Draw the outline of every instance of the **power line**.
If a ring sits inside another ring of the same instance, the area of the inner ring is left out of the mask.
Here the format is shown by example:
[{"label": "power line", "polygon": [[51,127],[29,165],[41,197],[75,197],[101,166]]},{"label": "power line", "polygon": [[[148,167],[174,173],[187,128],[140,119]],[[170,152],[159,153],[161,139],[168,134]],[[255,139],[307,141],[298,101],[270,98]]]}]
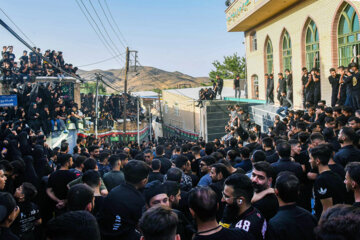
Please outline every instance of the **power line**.
[{"label": "power line", "polygon": [[[116,54],[116,52],[109,43],[100,29],[94,18],[93,18],[91,14],[82,0],[80,0],[81,3],[94,24],[93,25],[85,13],[82,9],[79,3],[78,2],[78,0],[75,1],[78,3],[78,4],[81,10],[86,17],[88,21],[96,33],[97,33],[100,39],[102,37],[103,40],[102,41],[105,46],[107,46],[107,48],[112,56],[115,56]],[[120,64],[122,59],[118,58],[117,58]],[[95,29],[94,25],[96,25],[97,31]]]},{"label": "power line", "polygon": [[115,35],[120,42],[125,49],[126,47],[125,45],[118,35],[110,21],[100,1],[101,0],[98,0],[98,2],[102,10],[103,14],[104,14],[107,21]]},{"label": "power line", "polygon": [[[79,2],[77,1],[79,0],[76,0],[76,2],[81,11],[85,17],[87,21],[98,37],[99,39],[105,47],[110,54],[111,55],[114,57],[114,56],[113,52],[105,42],[98,32],[95,28],[94,26],[87,15],[86,14],[84,10],[82,8]],[[119,59],[117,57],[116,60],[120,63],[121,63]],[[82,4],[84,5],[83,2]]]},{"label": "power line", "polygon": [[124,53],[117,55],[113,57],[112,57],[102,60],[92,63],[79,66],[77,67],[84,67],[94,65],[108,61],[112,60],[120,56],[122,56],[126,54]]},{"label": "power line", "polygon": [[115,43],[114,43],[107,30],[106,29],[106,28],[97,12],[91,0],[88,0],[100,23],[103,28],[103,29],[105,32],[110,41],[113,45],[115,49],[116,49],[118,54],[121,52],[117,47]]},{"label": "power line", "polygon": [[129,46],[129,45],[124,36],[120,30],[118,25],[115,20],[111,12],[106,0],[104,0],[105,4],[106,7],[112,20],[116,27],[120,35],[123,39],[126,45]]},{"label": "power line", "polygon": [[16,22],[13,22],[11,18],[4,12],[2,8],[0,8],[1,12],[5,15],[14,26],[21,32],[30,43],[34,46],[35,46],[37,45],[33,42],[31,40],[19,27],[14,23]]}]

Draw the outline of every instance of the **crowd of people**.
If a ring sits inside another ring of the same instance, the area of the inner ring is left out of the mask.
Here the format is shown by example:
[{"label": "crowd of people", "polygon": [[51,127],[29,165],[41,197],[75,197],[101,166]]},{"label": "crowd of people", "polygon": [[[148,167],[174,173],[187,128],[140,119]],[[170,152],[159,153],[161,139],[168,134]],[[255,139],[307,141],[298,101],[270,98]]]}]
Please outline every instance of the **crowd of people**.
[{"label": "crowd of people", "polygon": [[359,232],[360,208],[360,111],[353,112],[350,107],[336,108],[327,107],[320,101],[315,111],[311,107],[307,113],[289,111],[289,115],[283,119],[277,118],[274,126],[269,133],[261,133],[259,128],[251,128],[249,116],[239,106],[229,107],[230,115],[227,138],[206,143],[200,138],[196,143],[164,138],[157,142],[128,143],[116,142],[110,144],[94,138],[78,138],[71,155],[68,142],[63,140],[60,147],[52,149],[47,146],[44,132],[36,131],[24,124],[17,125],[3,118],[0,133],[0,141],[2,146],[0,166],[0,239],[143,239],[315,239],[323,240],[334,239],[357,239]]},{"label": "crowd of people", "polygon": [[[328,80],[331,86],[331,102],[328,104],[332,107],[340,107],[345,106],[353,108],[355,110],[360,109],[360,76],[358,64],[352,61],[347,67],[339,66],[337,69],[333,68],[329,69],[329,75]],[[305,66],[302,70],[302,78],[301,76],[303,99],[303,106],[305,109],[307,105],[317,106],[321,99],[321,89],[320,72],[318,68],[314,68],[309,72]],[[293,108],[293,78],[292,73],[289,69],[285,69],[285,77],[282,73],[278,73],[278,83],[276,89],[277,99],[280,103],[280,107],[277,112],[280,115],[284,116],[283,112],[287,113],[288,109]],[[264,78],[266,85],[266,102],[270,104],[274,104],[274,74],[265,74]]]},{"label": "crowd of people", "polygon": [[[78,69],[71,64],[65,63],[62,52],[53,50],[46,50],[45,53],[41,53],[41,48],[34,48],[29,54],[25,49],[22,56],[17,60],[15,55],[13,51],[13,46],[3,46],[3,49],[1,53],[0,68],[0,77],[3,85],[8,86],[14,87],[18,84],[22,84],[22,83],[35,80],[37,76],[42,76],[57,77],[61,79],[64,77],[64,73],[57,68],[61,68],[64,71],[70,75],[77,76],[76,73]],[[44,60],[41,56],[46,58],[57,67],[54,67],[48,62]]]},{"label": "crowd of people", "polygon": [[[125,98],[126,98],[126,116],[130,121],[135,122],[137,121],[137,107],[139,99],[129,94],[113,94],[109,96],[99,96],[99,112],[98,129],[109,129],[114,127],[114,122],[123,119]],[[95,98],[94,94],[91,93],[87,94],[81,94],[81,112],[86,116],[91,118],[90,122],[95,122],[95,118],[96,114],[95,109]],[[139,120],[142,121],[145,117],[143,109],[139,104]]]},{"label": "crowd of people", "polygon": [[222,98],[222,93],[224,82],[222,78],[218,75],[217,74],[215,80],[211,80],[213,87],[211,88],[201,88],[199,91],[199,97],[197,107],[203,107],[203,101],[208,100],[212,100],[216,99],[219,94],[221,100]]}]

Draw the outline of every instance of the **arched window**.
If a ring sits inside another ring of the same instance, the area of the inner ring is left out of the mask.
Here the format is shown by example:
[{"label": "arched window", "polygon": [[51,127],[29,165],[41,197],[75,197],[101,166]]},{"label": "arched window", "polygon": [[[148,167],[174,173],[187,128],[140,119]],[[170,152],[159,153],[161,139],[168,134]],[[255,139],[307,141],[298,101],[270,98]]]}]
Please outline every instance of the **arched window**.
[{"label": "arched window", "polygon": [[251,51],[256,51],[257,49],[257,37],[256,32],[252,32],[250,36],[251,40]]},{"label": "arched window", "polygon": [[252,95],[253,99],[259,99],[259,84],[258,77],[257,75],[253,75],[251,81],[252,79]]},{"label": "arched window", "polygon": [[306,65],[307,69],[311,70],[314,66],[314,60],[316,56],[315,64],[315,67],[319,69],[320,68],[319,53],[319,36],[316,24],[311,20],[308,25],[306,29],[306,41],[305,45],[306,55]]},{"label": "arched window", "polygon": [[266,45],[266,73],[271,74],[273,71],[273,48],[272,43],[270,39],[268,39]]},{"label": "arched window", "polygon": [[350,63],[353,56],[357,56],[360,52],[360,35],[359,20],[355,10],[351,5],[347,4],[342,11],[340,17],[338,28],[338,40],[339,62],[339,66],[346,66]]},{"label": "arched window", "polygon": [[289,69],[291,72],[292,66],[291,68],[292,62],[292,49],[291,40],[288,32],[286,31],[285,30],[282,41],[282,59],[283,71],[284,73],[286,69]]}]

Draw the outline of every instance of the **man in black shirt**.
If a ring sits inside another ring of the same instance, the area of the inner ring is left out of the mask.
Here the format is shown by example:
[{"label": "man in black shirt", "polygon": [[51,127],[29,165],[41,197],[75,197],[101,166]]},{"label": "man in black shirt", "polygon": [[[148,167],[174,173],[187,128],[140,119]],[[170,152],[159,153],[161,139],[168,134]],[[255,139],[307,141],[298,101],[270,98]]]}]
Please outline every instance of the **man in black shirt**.
[{"label": "man in black shirt", "polygon": [[293,81],[292,74],[289,69],[286,69],[285,72],[286,76],[287,90],[287,98],[291,104],[292,106],[293,104]]},{"label": "man in black shirt", "polygon": [[254,191],[251,180],[244,174],[233,174],[225,180],[225,185],[223,193],[223,199],[222,201],[226,202],[226,207],[220,224],[224,227],[228,228],[232,228],[241,229],[251,234],[258,240],[264,239],[265,234],[266,230],[266,220],[257,209],[252,206],[251,201],[254,194]]},{"label": "man in black shirt", "polygon": [[240,93],[241,95],[240,90],[240,77],[238,74],[234,80],[233,85],[233,87],[235,91],[235,98],[240,98]]},{"label": "man in black shirt", "polygon": [[274,215],[275,215],[279,207],[277,199],[271,188],[272,180],[274,174],[274,170],[272,166],[267,162],[263,161],[261,162],[257,162],[253,164],[253,169],[251,179],[254,189],[255,193],[252,199],[252,203],[255,208],[258,209],[268,222]]},{"label": "man in black shirt", "polygon": [[337,71],[333,68],[331,68],[330,71],[330,76],[328,78],[329,82],[331,85],[332,89],[331,106],[334,107],[337,102],[338,98],[340,75],[335,72]]},{"label": "man in black shirt", "polygon": [[360,163],[358,162],[352,162],[347,165],[345,169],[346,173],[345,177],[345,181],[346,187],[348,192],[352,191],[354,194],[355,202],[353,205],[353,206],[360,207]]},{"label": "man in black shirt", "polygon": [[138,221],[142,214],[142,210],[145,205],[145,201],[140,191],[138,191],[146,185],[150,169],[145,162],[136,160],[131,160],[124,166],[124,174],[126,183],[118,186],[113,189],[104,200],[102,208],[99,213],[98,220],[101,233],[104,239],[125,239],[123,240],[139,239],[139,234],[135,231]]},{"label": "man in black shirt", "polygon": [[335,154],[334,159],[335,162],[342,165],[344,167],[350,162],[360,162],[360,150],[356,149],[354,146],[354,142],[356,138],[356,134],[355,134],[354,130],[348,127],[343,127],[340,131],[338,138],[339,142],[341,145],[341,149]]},{"label": "man in black shirt", "polygon": [[274,103],[274,81],[273,74],[267,75],[269,74],[265,74],[265,82],[267,83],[266,94],[266,102],[272,104]]},{"label": "man in black shirt", "polygon": [[253,239],[251,235],[240,229],[231,229],[223,228],[216,220],[216,215],[218,203],[216,198],[216,193],[208,187],[200,187],[192,190],[189,194],[189,204],[190,212],[196,222],[197,226],[197,232],[193,240],[215,240],[222,239],[220,240],[247,239]]},{"label": "man in black shirt", "polygon": [[266,239],[273,240],[290,240],[288,239],[297,240],[315,240],[314,230],[317,224],[317,220],[311,213],[300,207],[296,206],[296,201],[298,197],[298,193],[300,188],[300,183],[296,176],[288,172],[282,172],[276,180],[275,193],[278,199],[280,207],[278,213],[270,220],[267,233],[266,234]]},{"label": "man in black shirt", "polygon": [[321,94],[320,77],[319,70],[314,68],[311,72],[313,81],[314,83],[314,104],[317,105],[321,98]]},{"label": "man in black shirt", "polygon": [[224,83],[222,77],[221,79],[219,75],[216,75],[216,87],[215,96],[219,95],[221,100],[222,98],[222,93],[223,85]]},{"label": "man in black shirt", "polygon": [[[281,94],[279,101],[280,101],[280,108],[275,112],[279,115],[283,117],[286,117],[284,116],[288,115],[288,110],[291,106],[291,103],[290,103],[288,98],[286,96],[286,92],[283,91]],[[284,114],[281,112],[285,111],[285,114]]]},{"label": "man in black shirt", "polygon": [[46,190],[47,194],[53,201],[57,209],[63,209],[66,204],[67,193],[68,191],[67,184],[75,179],[76,179],[76,174],[68,170],[73,164],[72,156],[69,154],[60,154],[57,161],[61,165],[60,169],[56,171],[51,174],[48,181],[48,185]]},{"label": "man in black shirt", "polygon": [[161,162],[161,167],[160,171],[162,174],[166,174],[169,168],[170,169],[172,165],[171,161],[168,158],[164,157],[164,147],[161,145],[160,145],[156,147],[156,152],[155,150],[156,156],[155,158],[160,160]]},{"label": "man in black shirt", "polygon": [[23,66],[27,64],[28,64],[29,60],[29,58],[27,54],[27,51],[23,51],[23,56],[20,57],[20,65]]},{"label": "man in black shirt", "polygon": [[290,158],[291,154],[291,146],[289,143],[285,142],[280,142],[282,143],[277,144],[276,149],[279,155],[280,159],[276,162],[271,165],[274,167],[275,172],[275,176],[277,176],[280,172],[287,171],[293,172],[298,178],[298,179],[303,180],[304,176],[303,170],[300,164],[296,162],[292,162]]},{"label": "man in black shirt", "polygon": [[332,155],[332,151],[328,145],[323,144],[316,147],[310,149],[310,162],[311,166],[314,170],[318,170],[319,174],[316,178],[314,185],[315,205],[315,214],[319,220],[321,214],[334,205],[344,203],[345,201],[346,189],[343,181],[338,174],[330,170],[328,163]]},{"label": "man in black shirt", "polygon": [[280,100],[281,96],[285,91],[285,97],[286,95],[287,90],[286,87],[286,79],[284,78],[282,73],[278,73],[278,77],[277,94],[277,98],[279,102]]},{"label": "man in black shirt", "polygon": [[351,67],[352,73],[352,74],[350,77],[351,79],[350,83],[351,89],[352,103],[352,107],[355,109],[360,109],[360,74],[358,69],[358,65],[355,63],[351,63],[349,67]]},{"label": "man in black shirt", "polygon": [[222,198],[222,193],[224,189],[224,182],[225,180],[230,174],[227,169],[226,166],[220,163],[216,163],[212,165],[211,166],[210,175],[212,182],[209,186],[214,190],[218,197],[218,201],[220,202]]},{"label": "man in black shirt", "polygon": [[152,162],[151,166],[152,170],[149,174],[148,183],[149,181],[149,183],[153,181],[158,180],[162,182],[164,180],[164,176],[161,172],[160,174],[161,162],[161,161],[157,159],[154,159]]}]

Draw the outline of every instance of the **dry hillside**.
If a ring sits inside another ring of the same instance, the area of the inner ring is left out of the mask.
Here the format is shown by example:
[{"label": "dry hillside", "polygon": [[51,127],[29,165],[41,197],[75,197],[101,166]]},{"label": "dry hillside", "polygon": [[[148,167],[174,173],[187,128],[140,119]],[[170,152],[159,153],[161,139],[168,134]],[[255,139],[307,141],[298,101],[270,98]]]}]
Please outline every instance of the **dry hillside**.
[{"label": "dry hillside", "polygon": [[[178,72],[169,72],[159,69],[152,67],[148,67],[138,67],[136,74],[132,67],[128,80],[128,87],[129,91],[143,91],[157,89],[162,89],[177,88],[181,84],[188,84],[192,87],[196,87],[201,86],[202,83],[208,83],[210,78],[204,77],[197,78]],[[116,86],[116,88],[123,89],[124,85],[124,71],[119,69],[101,70],[96,69],[96,70],[87,71],[79,70],[79,75],[85,78],[89,77],[93,78],[94,73],[101,73],[104,75],[110,77],[104,80],[111,82],[112,85]],[[112,92],[112,90],[107,88],[108,92]]]}]

